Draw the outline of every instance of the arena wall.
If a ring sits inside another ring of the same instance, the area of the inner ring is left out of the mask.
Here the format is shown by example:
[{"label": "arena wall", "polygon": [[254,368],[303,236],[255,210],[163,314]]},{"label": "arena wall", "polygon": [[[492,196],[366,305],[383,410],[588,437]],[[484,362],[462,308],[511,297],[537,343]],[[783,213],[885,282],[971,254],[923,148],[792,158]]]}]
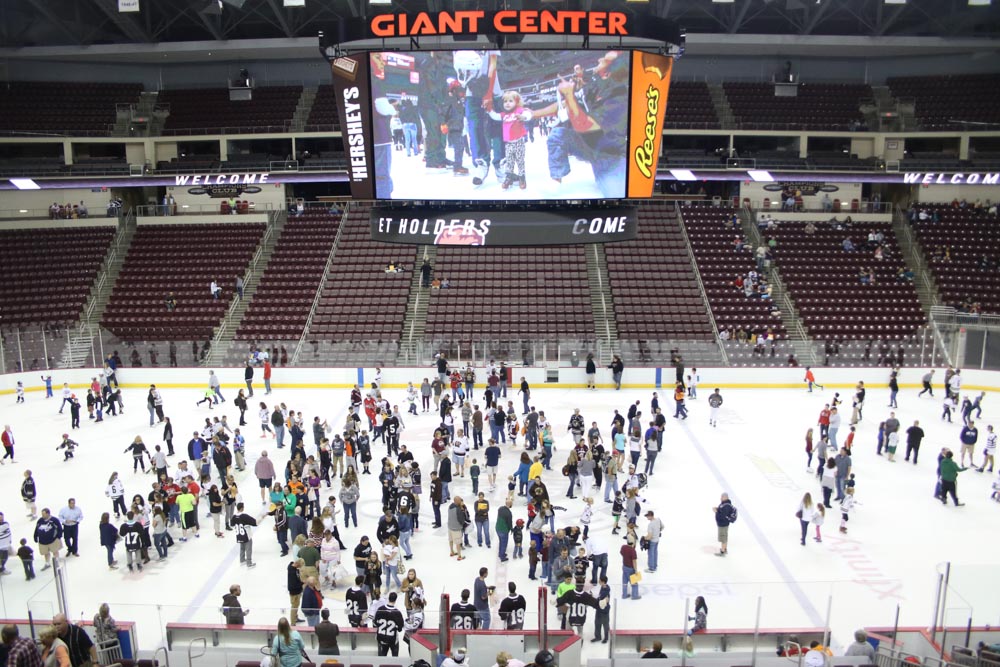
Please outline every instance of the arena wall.
[{"label": "arena wall", "polygon": [[[700,368],[698,372],[702,393],[715,389],[804,389],[804,368],[761,369],[757,368]],[[375,374],[375,368],[283,368],[279,366],[273,369],[272,386],[290,389],[349,389],[355,384],[370,383]],[[208,368],[122,368],[117,377],[124,388],[143,388],[154,382],[159,388],[186,388],[199,389],[207,386]],[[583,367],[516,367],[512,368],[513,390],[508,389],[508,399],[518,402],[517,389],[521,377],[527,378],[531,389],[572,389],[585,387],[586,377]],[[862,379],[870,390],[887,388],[888,368],[816,368],[814,372],[819,383],[830,389],[849,391]],[[669,389],[675,375],[674,368],[626,367],[623,387],[630,389]],[[383,387],[402,390],[410,380],[417,386],[424,377],[433,378],[436,369],[429,367],[383,368]],[[963,369],[963,391],[1000,391],[1000,372]],[[94,369],[72,369],[51,371],[56,394],[63,382],[69,382],[72,388],[85,391],[98,371]],[[41,391],[45,388],[39,372],[0,375],[0,394],[12,394],[18,380],[22,381],[28,391]],[[224,387],[234,390],[244,386],[242,368],[216,368]],[[920,388],[925,369],[905,368],[900,371],[899,383],[902,390]],[[600,388],[613,388],[610,370],[599,368],[597,381]],[[934,387],[939,390],[943,381],[944,369],[937,369]],[[255,386],[262,387],[261,368],[255,371]],[[553,372],[559,373],[553,381],[546,381]]]}]

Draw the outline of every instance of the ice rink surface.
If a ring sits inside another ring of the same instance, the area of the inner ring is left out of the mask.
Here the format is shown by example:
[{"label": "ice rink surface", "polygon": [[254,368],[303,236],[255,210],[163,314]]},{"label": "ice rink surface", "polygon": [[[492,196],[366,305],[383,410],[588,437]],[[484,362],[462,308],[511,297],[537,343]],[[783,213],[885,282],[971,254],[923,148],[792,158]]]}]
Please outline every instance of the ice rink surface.
[{"label": "ice rink surface", "polygon": [[[597,186],[592,166],[588,162],[569,156],[571,172],[559,182],[550,177],[546,138],[536,127],[533,131],[534,140],[525,144],[526,189],[521,190],[517,182],[505,191],[491,164],[486,178],[480,186],[473,185],[473,161],[469,154],[464,155],[463,166],[471,172],[464,175],[455,175],[451,169],[429,170],[424,166],[424,154],[407,157],[406,152],[393,150],[390,174],[393,182],[392,199],[438,198],[461,200],[474,199],[525,200],[554,199],[589,199],[606,197]],[[453,157],[453,150],[449,146],[445,153],[450,161]],[[431,193],[448,193],[439,197]]]},{"label": "ice rink surface", "polygon": [[[669,387],[658,392],[668,418],[664,447],[643,498],[665,523],[658,573],[644,575],[641,601],[621,601],[620,538],[610,535],[611,506],[596,498],[592,529],[610,550],[609,576],[616,601],[612,628],[683,628],[686,601],[703,594],[709,606],[709,628],[753,628],[759,596],[762,627],[821,627],[829,614],[837,645],[850,641],[850,631],[864,625],[892,625],[897,603],[903,625],[930,624],[939,563],[952,561],[955,572],[947,620],[965,625],[970,606],[978,623],[997,622],[1000,579],[996,560],[1000,507],[988,497],[996,474],[962,472],[957,488],[965,507],[944,506],[934,498],[936,454],[945,444],[958,451],[960,424],[941,422],[941,396],[919,398],[912,388],[899,393],[897,416],[904,430],[918,419],[926,432],[918,466],[904,462],[902,445],[895,464],[875,455],[876,428],[889,414],[887,390],[871,390],[853,450],[857,506],[846,535],[840,534],[837,505],[827,514],[823,542],[800,545],[796,508],[806,490],[821,499],[819,482],[806,468],[803,436],[834,391],[726,389],[717,429],[708,424],[707,396],[712,390],[712,370],[706,369],[687,420],[675,420]],[[15,429],[17,463],[0,467],[0,509],[12,525],[14,542],[33,535],[19,492],[23,471],[30,467],[37,482],[39,508],[50,507],[55,515],[72,495],[84,512],[79,557],[68,562],[68,603],[74,618],[91,618],[101,602],[108,602],[116,619],[137,621],[140,649],[151,650],[163,640],[162,624],[171,621],[222,623],[219,605],[230,584],[240,583],[249,624],[266,625],[287,613],[286,568],[266,516],[254,537],[255,570],[240,569],[234,533],[216,539],[206,518],[201,537],[174,547],[165,563],[150,563],[142,573],[128,574],[122,548],[117,549],[121,570],[108,571],[97,528],[100,514],[112,508],[103,492],[112,471],[124,479],[127,497],[150,492],[151,475],[133,474],[131,455],[122,451],[139,434],[150,448],[161,443],[162,425],[149,426],[144,389],[125,390],[126,414],[94,424],[83,410],[82,427],[70,435],[81,444],[74,460],[64,463],[56,448],[70,424],[69,411],[58,415],[60,376],[55,372],[56,399],[32,391],[21,405],[4,395],[1,421]],[[431,434],[438,421],[432,413],[406,417],[401,441],[415,454],[425,475],[420,529],[412,539],[414,567],[428,594],[427,627],[435,626],[438,595],[471,587],[482,565],[503,596],[507,581],[515,581],[528,601],[527,627],[536,627],[536,586],[527,579],[528,558],[500,564],[495,549],[472,548],[462,563],[448,558],[446,529],[434,529],[428,496]],[[624,414],[637,399],[647,416],[652,390],[554,389],[535,390],[533,403],[555,426],[554,470],[543,475],[554,503],[567,509],[556,516],[556,527],[577,522],[583,501],[565,499],[566,483],[559,471],[569,452],[568,420],[575,407],[608,438],[613,408]],[[276,389],[270,397],[257,392],[247,416],[248,469],[237,476],[249,512],[263,512],[252,464],[266,447],[281,475],[288,453],[260,434],[255,403],[279,401],[304,414],[307,424],[317,415],[338,426],[344,422],[350,391]],[[14,557],[0,583],[4,617],[47,616],[56,606],[51,570],[26,583]],[[189,434],[208,417],[226,413],[233,427],[238,423],[234,388],[224,389],[228,401],[213,410],[195,404],[202,392],[195,389],[164,389],[164,410],[174,423],[176,463],[183,458]],[[381,504],[376,474],[363,476],[358,529],[340,530],[351,551],[363,534],[374,537]],[[712,510],[725,490],[739,509],[739,520],[730,529],[729,557],[719,558]],[[344,626],[343,585],[324,592],[335,621]],[[986,396],[975,465],[980,463],[986,424],[992,420],[995,396]],[[502,478],[514,471],[520,451],[505,447],[501,464]],[[492,523],[507,491],[502,483],[490,497]],[[884,384],[887,371],[864,370],[857,379]],[[452,483],[452,495],[472,496],[467,476]],[[405,413],[404,390],[388,388],[384,394]],[[122,383],[144,383],[141,369],[120,371]],[[849,389],[839,389],[847,404],[840,440],[849,432]],[[524,499],[516,499],[514,518],[526,518]],[[381,443],[374,443],[376,461],[384,455]],[[311,432],[307,428],[306,449],[313,452]],[[509,397],[520,410],[521,402],[512,390]],[[592,637],[591,614],[584,635]]]}]

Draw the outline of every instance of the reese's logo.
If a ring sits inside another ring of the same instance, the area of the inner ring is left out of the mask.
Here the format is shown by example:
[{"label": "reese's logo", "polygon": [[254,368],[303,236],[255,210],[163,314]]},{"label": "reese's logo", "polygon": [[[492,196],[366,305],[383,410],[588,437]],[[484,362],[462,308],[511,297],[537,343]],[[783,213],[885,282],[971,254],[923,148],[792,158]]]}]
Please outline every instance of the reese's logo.
[{"label": "reese's logo", "polygon": [[645,122],[644,140],[635,150],[634,157],[636,165],[640,171],[647,179],[652,178],[652,170],[656,160],[655,152],[657,123],[659,108],[660,92],[654,85],[650,84],[646,91],[647,107]]}]

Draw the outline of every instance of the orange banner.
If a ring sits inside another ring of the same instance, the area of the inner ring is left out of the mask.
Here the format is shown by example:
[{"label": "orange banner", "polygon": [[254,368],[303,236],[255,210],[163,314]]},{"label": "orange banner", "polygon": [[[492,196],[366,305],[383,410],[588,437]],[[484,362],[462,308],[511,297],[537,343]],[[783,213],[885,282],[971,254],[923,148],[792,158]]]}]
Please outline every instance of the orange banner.
[{"label": "orange banner", "polygon": [[629,198],[649,198],[653,193],[668,96],[673,59],[667,56],[634,50],[632,54],[631,109],[629,147],[628,155],[629,163],[628,194]]}]

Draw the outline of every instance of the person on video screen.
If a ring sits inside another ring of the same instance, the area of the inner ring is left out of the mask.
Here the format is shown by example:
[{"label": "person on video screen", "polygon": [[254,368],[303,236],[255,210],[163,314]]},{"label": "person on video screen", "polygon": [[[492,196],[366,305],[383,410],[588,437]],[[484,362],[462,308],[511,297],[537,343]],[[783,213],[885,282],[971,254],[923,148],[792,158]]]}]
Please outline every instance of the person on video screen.
[{"label": "person on video screen", "polygon": [[517,181],[521,190],[526,189],[525,154],[525,144],[528,133],[524,122],[532,119],[531,111],[524,108],[520,93],[514,90],[508,90],[503,93],[502,100],[503,112],[499,113],[491,111],[489,115],[492,119],[502,121],[503,139],[505,143],[505,154],[506,174],[501,187],[505,190],[509,189]]},{"label": "person on video screen", "polygon": [[384,59],[381,53],[372,53],[371,58],[372,76],[373,84],[374,112],[372,118],[374,142],[375,174],[375,191],[377,196],[387,198],[391,196],[393,189],[393,183],[391,177],[393,139],[391,127],[391,120],[397,114],[396,106],[385,94],[381,89],[385,79],[385,66]]},{"label": "person on video screen", "polygon": [[[465,113],[470,151],[472,159],[473,184],[478,186],[482,184],[488,174],[491,150],[502,150],[492,141],[497,134],[487,115],[494,110],[494,98],[501,94],[500,82],[497,75],[497,60],[500,56],[500,50],[467,51],[459,50],[452,55],[457,79],[466,88],[466,104]],[[501,158],[500,154],[494,154],[494,165],[498,165]]]},{"label": "person on video screen", "polygon": [[447,136],[449,145],[453,150],[452,170],[455,175],[464,175],[469,173],[468,169],[463,167],[463,160],[466,147],[463,131],[465,126],[466,98],[465,87],[457,80],[451,80],[449,84],[449,98],[442,110],[442,119],[440,129],[442,134]]},{"label": "person on video screen", "polygon": [[419,77],[417,107],[424,126],[424,146],[425,166],[428,171],[439,171],[451,166],[446,159],[445,144],[446,135],[440,132],[439,128],[442,123],[442,113],[450,99],[448,92],[448,81],[455,78],[455,71],[450,60],[450,54],[443,52],[428,52],[416,54],[416,71]]},{"label": "person on video screen", "polygon": [[[570,171],[569,156],[574,156],[591,164],[597,185],[605,197],[622,197],[625,193],[626,160],[624,147],[627,143],[628,86],[628,58],[620,51],[608,51],[599,61],[593,72],[593,80],[588,82],[582,73],[560,81],[557,87],[557,101],[541,109],[532,110],[532,120],[557,115],[559,123],[550,130],[547,141],[550,176],[559,183]],[[583,86],[583,101],[578,97],[579,87]]]}]

